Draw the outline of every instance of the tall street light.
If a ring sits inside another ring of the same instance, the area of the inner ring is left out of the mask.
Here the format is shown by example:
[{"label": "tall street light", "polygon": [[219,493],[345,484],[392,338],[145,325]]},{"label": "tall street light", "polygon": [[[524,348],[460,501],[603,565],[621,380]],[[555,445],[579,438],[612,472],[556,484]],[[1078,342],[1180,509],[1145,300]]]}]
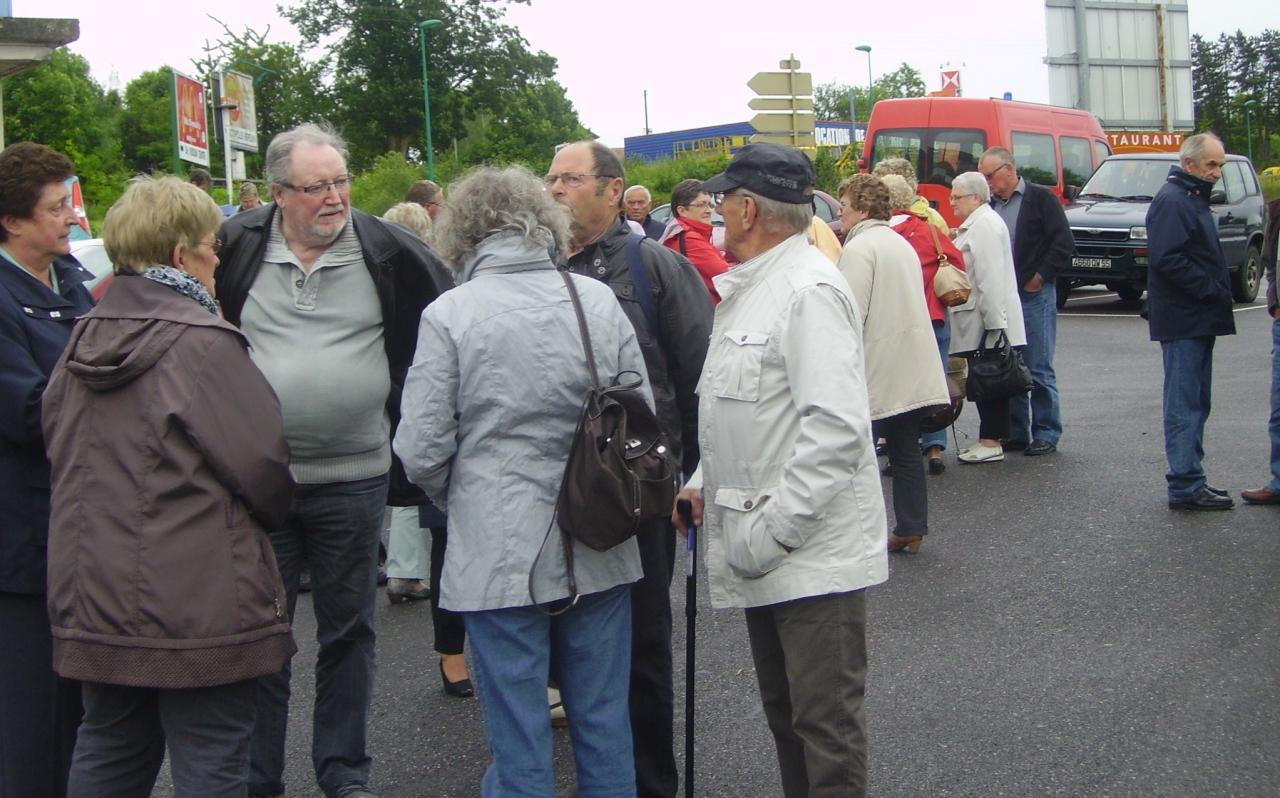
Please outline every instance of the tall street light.
[{"label": "tall street light", "polygon": [[1246,115],[1248,157],[1252,163],[1253,158],[1252,143],[1251,120],[1252,109],[1257,106],[1258,102],[1256,99],[1250,99],[1244,103],[1244,107]]},{"label": "tall street light", "polygon": [[444,25],[438,18],[419,22],[422,65],[422,89],[424,105],[424,114],[426,150],[428,165],[428,179],[435,181],[433,142],[432,141],[431,124],[428,85],[428,76],[427,37],[429,29]]},{"label": "tall street light", "polygon": [[856,50],[866,53],[868,65],[868,115],[875,102],[872,97],[873,86],[873,82],[871,62],[871,56],[872,46],[863,44],[855,47]]}]

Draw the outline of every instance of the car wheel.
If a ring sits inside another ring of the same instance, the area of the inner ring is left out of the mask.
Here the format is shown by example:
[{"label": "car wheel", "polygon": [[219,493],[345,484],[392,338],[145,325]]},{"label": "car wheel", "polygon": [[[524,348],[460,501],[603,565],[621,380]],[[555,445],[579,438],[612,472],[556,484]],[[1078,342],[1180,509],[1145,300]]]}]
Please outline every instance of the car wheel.
[{"label": "car wheel", "polygon": [[1059,278],[1056,282],[1056,308],[1061,311],[1065,306],[1071,290],[1071,284],[1069,280]]},{"label": "car wheel", "polygon": [[1134,302],[1139,300],[1145,290],[1140,287],[1129,284],[1116,285],[1115,290],[1121,300],[1127,302]]},{"label": "car wheel", "polygon": [[1247,248],[1245,259],[1239,270],[1233,276],[1232,284],[1233,298],[1238,303],[1249,303],[1254,301],[1258,293],[1262,274],[1262,267],[1260,250],[1256,244],[1252,244]]}]

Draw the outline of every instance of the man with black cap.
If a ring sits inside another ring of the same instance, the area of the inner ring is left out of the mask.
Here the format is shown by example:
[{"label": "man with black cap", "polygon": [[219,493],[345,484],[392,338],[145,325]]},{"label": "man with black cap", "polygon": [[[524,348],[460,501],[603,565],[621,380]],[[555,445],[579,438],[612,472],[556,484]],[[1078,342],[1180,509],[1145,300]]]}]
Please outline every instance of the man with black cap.
[{"label": "man with black cap", "polygon": [[[710,294],[695,268],[685,257],[640,234],[634,234],[619,210],[624,190],[624,169],[612,151],[598,141],[568,144],[556,154],[544,180],[548,193],[571,210],[572,253],[567,266],[573,272],[590,276],[609,284],[636,330],[654,397],[658,420],[686,475],[697,465],[697,396],[695,391],[707,349],[712,309]],[[637,532],[644,578],[632,585],[632,660],[629,699],[638,798],[675,798],[679,782],[674,755],[674,699],[671,644],[672,620],[669,592],[674,570],[675,532],[665,520],[643,527]]]},{"label": "man with black cap", "polygon": [[886,520],[874,448],[863,362],[860,312],[846,281],[823,254],[809,244],[805,232],[813,213],[814,168],[804,153],[775,145],[754,143],[737,152],[725,172],[703,184],[717,199],[726,224],[726,245],[741,263],[714,280],[723,301],[715,307],[713,331],[699,390],[700,466],[679,496],[694,503],[694,520],[704,531],[712,606],[744,608],[763,707],[775,739],[785,798],[819,795],[862,796],[866,788],[866,741],[863,701],[866,667],[864,590],[887,579]]}]

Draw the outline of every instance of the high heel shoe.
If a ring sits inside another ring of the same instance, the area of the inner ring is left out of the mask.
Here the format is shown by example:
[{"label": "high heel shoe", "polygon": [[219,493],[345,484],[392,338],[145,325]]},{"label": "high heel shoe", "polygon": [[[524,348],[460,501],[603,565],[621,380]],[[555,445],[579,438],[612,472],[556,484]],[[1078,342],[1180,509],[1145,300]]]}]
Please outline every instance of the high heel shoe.
[{"label": "high heel shoe", "polygon": [[923,543],[923,536],[919,535],[900,536],[890,533],[888,540],[887,548],[889,552],[895,552],[906,551],[912,554],[918,553]]},{"label": "high heel shoe", "polygon": [[469,698],[474,696],[474,688],[470,679],[463,679],[455,682],[450,681],[444,670],[443,661],[440,661],[439,668],[444,691],[447,695],[459,698]]}]

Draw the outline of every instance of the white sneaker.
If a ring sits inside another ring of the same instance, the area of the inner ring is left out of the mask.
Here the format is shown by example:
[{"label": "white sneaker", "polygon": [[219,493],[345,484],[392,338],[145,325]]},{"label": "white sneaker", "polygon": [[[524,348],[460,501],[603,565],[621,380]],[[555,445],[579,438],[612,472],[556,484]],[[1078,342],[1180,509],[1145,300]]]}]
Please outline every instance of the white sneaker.
[{"label": "white sneaker", "polygon": [[979,443],[959,453],[958,459],[961,463],[972,464],[977,464],[1003,461],[1005,455],[1001,446],[989,447]]}]

